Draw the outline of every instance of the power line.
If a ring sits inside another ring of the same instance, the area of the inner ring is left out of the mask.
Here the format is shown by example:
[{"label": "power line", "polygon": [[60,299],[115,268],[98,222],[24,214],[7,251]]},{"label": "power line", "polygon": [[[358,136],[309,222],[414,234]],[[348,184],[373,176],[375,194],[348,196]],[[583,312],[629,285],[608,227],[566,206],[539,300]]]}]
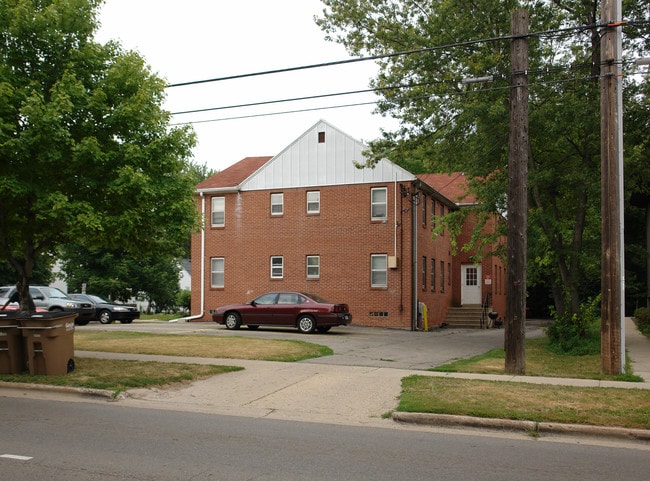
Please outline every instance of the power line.
[{"label": "power line", "polygon": [[[353,103],[319,107],[253,114],[202,120],[171,123],[170,126],[186,125],[190,124],[194,125],[199,124],[264,117],[316,111],[372,105],[376,105],[378,101]],[[506,85],[507,86],[485,88],[466,90],[461,90],[437,95],[441,97],[455,95],[465,95],[501,91],[509,91],[512,86]],[[530,88],[539,85],[546,85],[571,82],[593,80],[599,78],[598,76],[588,76],[584,77],[576,77],[554,80],[535,82],[529,83]],[[432,94],[405,98],[404,101],[414,101],[432,98]],[[234,107],[223,107],[225,108],[236,108]]]},{"label": "power line", "polygon": [[[488,43],[513,39],[522,37],[519,35],[509,35],[505,36],[452,43],[438,46],[415,49],[404,51],[335,61],[292,67],[225,76],[221,77],[177,83],[167,85],[168,88],[187,86],[253,77],[311,69],[328,67],[383,59],[429,52],[439,50],[471,46],[483,43]],[[526,34],[525,37],[547,37],[561,35],[565,35],[570,32],[578,31],[582,31],[609,26],[606,24],[594,24],[574,27],[568,27]],[[634,22],[635,26],[643,22]]]},{"label": "power line", "polygon": [[280,115],[298,113],[313,111],[334,109],[370,105],[375,105],[377,101],[372,101],[370,102],[364,102],[331,106],[310,108],[285,111],[256,114],[237,116],[232,117],[194,121],[181,122],[169,124],[171,126],[208,123],[233,120]]},{"label": "power line", "polygon": [[[277,99],[239,104],[220,106],[187,110],[172,112],[171,115],[183,115],[195,113],[200,113],[212,111],[233,109],[292,102],[334,97],[338,96],[353,95],[365,93],[375,93],[393,90],[400,90],[425,86],[436,85],[457,85],[463,81],[450,80],[432,80],[434,81],[412,83],[408,84],[350,91],[338,92],[291,98]],[[528,71],[528,75],[548,75],[565,71],[587,69],[591,68],[591,64],[573,64],[569,66],[564,66],[546,67]],[[496,74],[491,77],[496,80],[504,80],[510,77],[511,74],[505,75]]]}]

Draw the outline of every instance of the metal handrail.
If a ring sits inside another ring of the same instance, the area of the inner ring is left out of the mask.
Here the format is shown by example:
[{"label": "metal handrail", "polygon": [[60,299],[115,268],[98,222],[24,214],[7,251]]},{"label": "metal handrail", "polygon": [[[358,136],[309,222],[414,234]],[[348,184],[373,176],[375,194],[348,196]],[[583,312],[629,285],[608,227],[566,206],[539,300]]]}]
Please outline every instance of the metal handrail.
[{"label": "metal handrail", "polygon": [[488,326],[489,322],[486,318],[487,316],[487,310],[489,306],[489,301],[491,296],[490,292],[486,293],[486,294],[484,302],[482,304],[480,323],[481,330],[482,329],[490,327],[489,324]]}]

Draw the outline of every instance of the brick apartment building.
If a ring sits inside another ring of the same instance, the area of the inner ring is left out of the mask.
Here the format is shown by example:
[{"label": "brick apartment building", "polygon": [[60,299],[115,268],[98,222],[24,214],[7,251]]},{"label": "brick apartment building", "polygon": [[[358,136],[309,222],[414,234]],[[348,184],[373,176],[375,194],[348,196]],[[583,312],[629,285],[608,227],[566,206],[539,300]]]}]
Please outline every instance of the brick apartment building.
[{"label": "brick apartment building", "polygon": [[[211,320],[211,311],[224,304],[246,302],[267,291],[290,290],[316,293],[332,301],[349,303],[355,325],[417,329],[418,301],[427,305],[429,327],[442,324],[450,306],[480,305],[489,293],[495,308],[505,304],[495,282],[502,268],[497,259],[488,258],[481,264],[473,264],[468,253],[453,255],[449,233],[432,236],[435,219],[461,207],[465,182],[462,174],[416,176],[385,159],[372,168],[362,168],[366,146],[324,121],[319,121],[275,157],[248,157],[196,185],[197,206],[204,217],[204,230],[192,236],[192,315],[198,320]],[[472,226],[466,226],[464,236],[468,235]]]}]

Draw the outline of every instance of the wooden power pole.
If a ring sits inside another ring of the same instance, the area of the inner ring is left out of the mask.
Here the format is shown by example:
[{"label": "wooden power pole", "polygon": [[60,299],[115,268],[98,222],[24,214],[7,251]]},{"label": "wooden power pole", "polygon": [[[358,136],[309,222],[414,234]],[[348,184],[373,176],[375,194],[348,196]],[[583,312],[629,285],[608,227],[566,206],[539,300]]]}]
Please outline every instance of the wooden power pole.
[{"label": "wooden power pole", "polygon": [[526,284],[527,222],[527,169],[529,142],[528,123],[528,42],[527,38],[529,21],[527,10],[517,10],[511,14],[511,32],[513,36],[511,51],[511,71],[508,176],[507,227],[506,305],[505,328],[505,372],[512,374],[525,374],[525,308]]},{"label": "wooden power pole", "polygon": [[621,64],[622,38],[621,32],[622,20],[621,0],[603,0],[602,4],[601,23],[606,26],[601,39],[601,197],[602,236],[601,283],[601,371],[608,374],[620,374],[624,369],[624,306],[624,280],[622,209],[623,172],[622,83]]}]

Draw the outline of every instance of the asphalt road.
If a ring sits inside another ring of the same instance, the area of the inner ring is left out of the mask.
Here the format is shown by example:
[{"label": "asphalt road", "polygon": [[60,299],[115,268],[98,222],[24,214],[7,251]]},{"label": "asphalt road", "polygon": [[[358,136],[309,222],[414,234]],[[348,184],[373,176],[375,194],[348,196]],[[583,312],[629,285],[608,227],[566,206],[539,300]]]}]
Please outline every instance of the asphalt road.
[{"label": "asphalt road", "polygon": [[15,481],[84,481],[147,480],[164,481],[205,480],[244,481],[406,480],[413,481],[463,480],[574,481],[646,480],[650,464],[647,447],[588,446],[578,443],[540,441],[530,437],[485,435],[427,430],[358,427],[124,407],[118,403],[76,402],[0,397],[0,407],[4,414],[0,439],[0,471],[3,479]]}]

